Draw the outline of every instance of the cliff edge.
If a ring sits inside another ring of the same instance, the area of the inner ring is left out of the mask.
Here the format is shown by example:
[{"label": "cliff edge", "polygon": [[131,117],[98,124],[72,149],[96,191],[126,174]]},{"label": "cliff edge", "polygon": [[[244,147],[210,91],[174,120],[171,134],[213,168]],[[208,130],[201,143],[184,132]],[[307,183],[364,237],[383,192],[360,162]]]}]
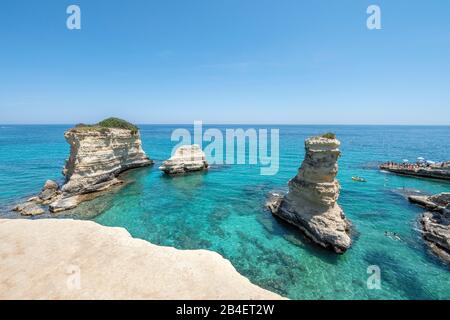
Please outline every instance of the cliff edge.
[{"label": "cliff edge", "polygon": [[82,221],[59,219],[42,219],[36,220],[15,219],[11,220],[0,220],[0,254],[2,261],[0,265],[0,299],[234,299],[282,299],[279,295],[260,288],[238,273],[229,261],[216,253],[203,250],[183,251],[168,247],[157,246],[145,241],[132,238],[125,229],[105,227],[90,221]]}]

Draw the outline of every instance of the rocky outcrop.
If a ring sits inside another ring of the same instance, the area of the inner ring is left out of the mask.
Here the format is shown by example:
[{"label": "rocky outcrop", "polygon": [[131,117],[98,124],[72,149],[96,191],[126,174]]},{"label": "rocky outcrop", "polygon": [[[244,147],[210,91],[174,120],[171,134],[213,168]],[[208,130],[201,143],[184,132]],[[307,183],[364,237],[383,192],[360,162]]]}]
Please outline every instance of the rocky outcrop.
[{"label": "rocky outcrop", "polygon": [[45,213],[45,209],[40,205],[34,201],[32,200],[24,203],[20,204],[13,208],[13,211],[18,211],[21,215],[26,216],[33,216],[40,215]]},{"label": "rocky outcrop", "polygon": [[350,223],[346,218],[343,211],[337,203],[340,187],[336,177],[338,170],[337,161],[340,155],[340,142],[333,137],[318,136],[305,140],[306,155],[297,175],[289,183],[289,192],[284,196],[272,196],[267,205],[273,214],[300,228],[304,233],[316,243],[326,248],[332,249],[337,253],[343,253],[351,246],[350,229]]},{"label": "rocky outcrop", "polygon": [[2,241],[0,241],[0,299],[183,299],[281,299],[279,295],[260,288],[238,273],[228,260],[216,253],[203,250],[183,251],[172,248],[157,246],[143,240],[133,239],[125,229],[105,227],[90,221],[79,221],[63,219],[49,219],[29,220],[19,219],[7,220],[0,220],[0,232]]},{"label": "rocky outcrop", "polygon": [[414,165],[402,164],[391,163],[387,163],[380,166],[380,170],[386,171],[400,175],[421,178],[436,179],[450,181],[450,168],[446,167],[434,167],[430,166],[430,167]]},{"label": "rocky outcrop", "polygon": [[408,199],[413,203],[418,204],[431,211],[421,214],[420,223],[422,227],[423,237],[427,244],[433,252],[446,262],[450,263],[450,193],[443,193],[433,196],[410,196]]},{"label": "rocky outcrop", "polygon": [[439,212],[444,214],[446,213],[450,213],[450,193],[441,193],[441,194],[430,196],[417,196],[413,195],[408,197],[410,202],[415,203],[424,207],[429,210]]},{"label": "rocky outcrop", "polygon": [[27,200],[27,202],[20,204],[13,208],[13,210],[18,212],[25,216],[32,216],[44,214],[46,211],[43,206],[50,204],[52,202],[57,200],[61,196],[61,192],[59,186],[56,182],[51,180],[47,180],[39,195],[38,195]]},{"label": "rocky outcrop", "polygon": [[180,174],[198,171],[202,171],[208,169],[209,166],[206,160],[205,154],[198,145],[186,145],[180,147],[176,150],[174,155],[168,160],[164,161],[162,165],[159,169],[163,171],[164,173],[173,175],[174,174]]},{"label": "rocky outcrop", "polygon": [[129,130],[112,128],[104,129],[81,129],[75,128],[65,132],[65,137],[71,148],[70,152],[70,156],[67,161],[63,172],[66,178],[66,182],[62,188],[63,194],[81,194],[104,190],[110,186],[119,183],[116,178],[119,173],[129,169],[150,165],[153,162],[147,157],[142,148],[139,133],[133,133]]},{"label": "rocky outcrop", "polygon": [[65,138],[70,145],[70,154],[63,171],[66,181],[60,189],[57,183],[48,181],[40,194],[36,197],[31,198],[28,202],[17,207],[15,209],[25,214],[30,211],[35,214],[44,213],[36,209],[36,205],[48,205],[50,212],[58,212],[74,208],[81,202],[92,198],[92,195],[123,182],[117,178],[119,174],[129,169],[147,166],[153,163],[146,155],[142,148],[139,131],[136,127],[120,119],[110,118],[96,125],[79,125],[65,132]]},{"label": "rocky outcrop", "polygon": [[123,182],[116,177],[121,173],[129,169],[147,166],[153,163],[146,155],[142,148],[139,132],[134,132],[128,129],[112,128],[100,128],[95,127],[76,127],[66,132],[65,137],[71,147],[70,152],[70,156],[66,163],[63,173],[66,178],[66,182],[61,189],[62,195],[58,200],[50,204],[50,211],[55,212],[67,210],[76,207],[78,203],[84,199],[83,195],[106,190],[112,186],[122,183]]}]

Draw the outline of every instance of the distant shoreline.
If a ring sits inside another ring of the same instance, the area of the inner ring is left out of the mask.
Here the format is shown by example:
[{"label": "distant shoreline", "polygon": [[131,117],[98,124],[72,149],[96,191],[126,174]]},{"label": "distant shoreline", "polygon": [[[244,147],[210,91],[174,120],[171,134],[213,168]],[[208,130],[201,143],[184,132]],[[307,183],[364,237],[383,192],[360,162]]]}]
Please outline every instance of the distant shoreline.
[{"label": "distant shoreline", "polygon": [[[269,126],[292,127],[296,126],[309,127],[373,127],[419,127],[427,128],[434,127],[439,128],[439,127],[443,128],[450,127],[450,124],[442,125],[434,125],[412,124],[284,124],[252,123],[204,123],[205,126]],[[17,126],[73,126],[77,123],[53,123],[47,124],[43,123],[41,124],[37,123],[23,124],[18,123],[4,124],[0,123],[0,127]],[[137,123],[138,126],[192,126],[192,123]]]}]

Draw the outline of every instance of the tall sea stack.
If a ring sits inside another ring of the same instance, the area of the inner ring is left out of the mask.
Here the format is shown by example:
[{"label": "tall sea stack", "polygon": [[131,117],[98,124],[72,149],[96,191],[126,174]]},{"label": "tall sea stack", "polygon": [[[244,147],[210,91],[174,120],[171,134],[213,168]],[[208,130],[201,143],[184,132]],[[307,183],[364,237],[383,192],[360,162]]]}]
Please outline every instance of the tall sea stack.
[{"label": "tall sea stack", "polygon": [[94,125],[78,125],[64,133],[66,141],[70,144],[70,154],[63,171],[65,182],[61,188],[54,181],[48,181],[39,195],[30,199],[25,203],[18,205],[13,209],[24,215],[36,215],[45,213],[44,206],[48,206],[50,212],[59,212],[74,208],[80,203],[94,197],[93,193],[106,190],[112,186],[123,182],[117,178],[119,174],[129,169],[147,166],[153,163],[143,151],[139,131],[137,127],[123,120],[115,118],[110,118]]},{"label": "tall sea stack", "polygon": [[152,165],[153,161],[149,159],[143,150],[139,132],[137,127],[123,120],[115,118],[109,118],[95,125],[79,125],[65,132],[65,138],[70,145],[70,154],[63,171],[66,181],[61,189],[62,193],[61,197],[49,206],[50,211],[55,212],[67,210],[77,206],[79,202],[85,201],[83,195],[105,190],[122,182],[116,177],[121,173],[129,169]]},{"label": "tall sea stack", "polygon": [[146,166],[152,163],[142,149],[139,132],[132,132],[131,130],[116,128],[102,128],[98,129],[86,128],[79,128],[75,127],[65,133],[65,137],[70,146],[70,155],[67,161],[63,172],[66,178],[66,182],[62,189],[64,193],[68,194],[87,193],[102,190],[115,183],[115,179],[118,174],[128,169]]},{"label": "tall sea stack", "polygon": [[351,245],[351,239],[349,235],[350,224],[337,202],[339,195],[340,186],[336,178],[338,167],[337,161],[340,155],[340,142],[331,134],[310,138],[305,141],[306,155],[297,175],[289,183],[289,191],[286,196],[273,199],[269,206],[273,214],[278,216],[301,229],[312,240],[323,247],[332,249],[337,253],[344,253]]}]

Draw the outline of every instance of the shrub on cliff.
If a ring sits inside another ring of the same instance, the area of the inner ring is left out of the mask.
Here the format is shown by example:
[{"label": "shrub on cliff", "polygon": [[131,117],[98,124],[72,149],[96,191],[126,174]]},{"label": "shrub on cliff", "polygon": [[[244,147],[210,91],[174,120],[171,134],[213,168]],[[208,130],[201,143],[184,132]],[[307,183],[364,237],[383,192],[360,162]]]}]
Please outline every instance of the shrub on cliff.
[{"label": "shrub on cliff", "polygon": [[326,133],[320,136],[327,139],[334,139],[336,138],[336,134],[330,132]]},{"label": "shrub on cliff", "polygon": [[136,134],[138,131],[138,127],[124,120],[117,118],[112,117],[107,119],[106,119],[98,123],[98,127],[99,126],[103,128],[112,128],[125,129],[129,130],[133,133],[131,134]]}]

